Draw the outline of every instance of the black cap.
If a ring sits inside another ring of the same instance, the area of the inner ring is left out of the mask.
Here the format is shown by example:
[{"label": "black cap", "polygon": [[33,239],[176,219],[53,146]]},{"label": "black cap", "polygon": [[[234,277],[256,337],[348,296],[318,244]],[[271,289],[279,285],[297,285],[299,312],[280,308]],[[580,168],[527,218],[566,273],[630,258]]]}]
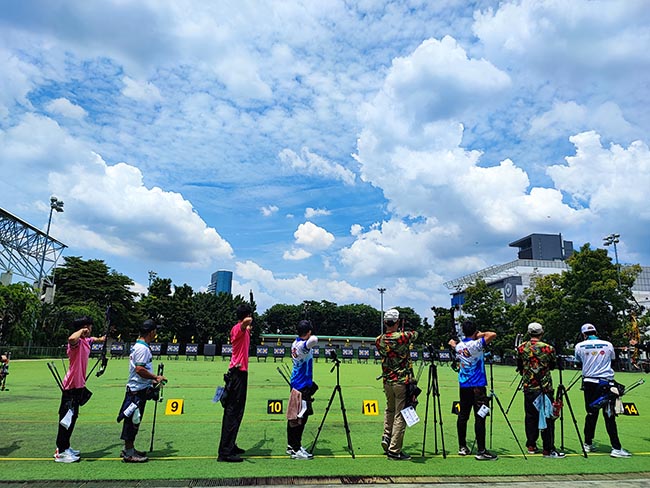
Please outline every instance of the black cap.
[{"label": "black cap", "polygon": [[146,319],[143,323],[140,328],[140,332],[143,334],[146,334],[154,330],[157,330],[158,327],[154,320],[150,319]]},{"label": "black cap", "polygon": [[74,330],[78,330],[89,325],[92,326],[94,322],[92,318],[87,316],[83,316],[81,317],[76,319],[72,322],[71,327]]}]

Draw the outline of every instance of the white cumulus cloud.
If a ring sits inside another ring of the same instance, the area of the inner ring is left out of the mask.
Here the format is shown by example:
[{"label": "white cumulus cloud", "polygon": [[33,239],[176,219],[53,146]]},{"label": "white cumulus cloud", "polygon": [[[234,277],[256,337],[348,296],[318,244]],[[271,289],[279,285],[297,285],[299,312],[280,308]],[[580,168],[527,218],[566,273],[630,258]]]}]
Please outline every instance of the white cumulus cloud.
[{"label": "white cumulus cloud", "polygon": [[635,141],[626,148],[613,143],[607,148],[603,147],[598,134],[592,130],[572,136],[569,140],[576,146],[576,154],[565,158],[567,164],[550,166],[547,171],[552,178],[557,188],[567,193],[579,204],[587,206],[596,214],[614,213],[620,216],[628,213],[646,220],[650,219],[650,209],[647,203],[647,193],[650,186],[650,151],[647,144],[641,141]]},{"label": "white cumulus cloud", "polygon": [[308,148],[302,148],[300,155],[289,149],[285,148],[280,152],[278,156],[283,163],[294,171],[299,173],[318,176],[338,180],[348,185],[353,185],[356,177],[354,173],[340,164],[330,161],[323,157],[310,151]]},{"label": "white cumulus cloud", "polygon": [[283,259],[288,260],[294,261],[303,260],[311,257],[311,253],[301,248],[295,248],[290,250],[283,253]]},{"label": "white cumulus cloud", "polygon": [[54,100],[53,100],[46,104],[46,108],[49,112],[61,115],[68,118],[80,120],[87,116],[87,112],[81,107],[74,104],[65,98],[59,98]]},{"label": "white cumulus cloud", "polygon": [[269,206],[264,206],[260,208],[260,210],[263,216],[268,217],[278,212],[280,208],[274,205],[267,205]]},{"label": "white cumulus cloud", "polygon": [[315,250],[324,250],[330,247],[333,243],[335,239],[334,235],[329,232],[325,229],[316,225],[308,221],[299,225],[297,230],[294,233],[296,244]]},{"label": "white cumulus cloud", "polygon": [[123,77],[124,88],[121,93],[125,96],[141,102],[152,103],[160,102],[162,98],[160,91],[153,83],[134,79],[127,76]]},{"label": "white cumulus cloud", "polygon": [[314,217],[331,215],[331,211],[330,211],[326,209],[322,209],[318,208],[316,209],[309,207],[307,207],[305,211],[304,216],[306,219],[310,219]]}]

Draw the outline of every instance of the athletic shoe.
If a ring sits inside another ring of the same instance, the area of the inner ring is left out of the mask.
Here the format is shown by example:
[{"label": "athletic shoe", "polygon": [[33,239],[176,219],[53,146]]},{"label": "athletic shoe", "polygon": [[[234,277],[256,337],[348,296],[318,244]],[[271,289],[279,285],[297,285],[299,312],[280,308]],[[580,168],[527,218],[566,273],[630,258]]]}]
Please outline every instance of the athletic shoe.
[{"label": "athletic shoe", "polygon": [[148,458],[145,456],[140,456],[134,453],[133,455],[129,456],[124,456],[122,459],[123,462],[128,463],[144,463],[148,462]]},{"label": "athletic shoe", "polygon": [[462,456],[466,456],[471,454],[471,450],[466,446],[464,446],[460,448],[458,452],[458,455]]},{"label": "athletic shoe", "polygon": [[498,459],[498,456],[493,454],[486,450],[482,451],[481,451],[476,454],[475,459],[481,461],[487,461],[494,460]]},{"label": "athletic shoe", "polygon": [[[135,456],[136,455],[140,457],[146,457],[147,452],[140,451],[136,449],[134,449]],[[123,450],[121,450],[120,455],[121,458],[124,458],[126,454],[126,452],[123,448]]]},{"label": "athletic shoe", "polygon": [[620,449],[612,449],[610,455],[611,457],[616,458],[628,458],[632,456],[632,454],[624,449],[622,448]]},{"label": "athletic shoe", "polygon": [[243,449],[242,449],[236,445],[235,446],[233,450],[233,453],[237,455],[244,454],[246,451]]},{"label": "athletic shoe", "polygon": [[292,459],[304,460],[308,460],[313,459],[313,455],[311,454],[303,448],[301,446],[301,450],[295,451],[294,452],[291,456]]},{"label": "athletic shoe", "polygon": [[76,456],[80,456],[80,451],[70,447],[66,450],[68,451],[72,453],[72,454]]},{"label": "athletic shoe", "polygon": [[544,458],[548,458],[557,459],[564,458],[566,457],[565,453],[561,452],[559,452],[556,450],[553,450],[549,451],[544,451],[543,456]]},{"label": "athletic shoe", "polygon": [[594,452],[596,450],[593,444],[589,444],[585,443],[586,444],[583,444],[584,451],[588,453],[590,452]]},{"label": "athletic shoe", "polygon": [[540,453],[540,450],[535,446],[528,446],[527,449],[527,454],[532,455]]},{"label": "athletic shoe", "polygon": [[66,463],[70,463],[77,462],[81,459],[79,457],[72,454],[68,452],[68,450],[65,451],[61,453],[60,454],[57,448],[54,455],[54,458],[55,462]]},{"label": "athletic shoe", "polygon": [[291,446],[289,445],[287,445],[286,454],[291,456],[292,455],[295,453]]},{"label": "athletic shoe", "polygon": [[387,455],[387,459],[392,460],[400,461],[404,461],[411,460],[411,456],[403,452],[397,453],[399,454],[394,454],[388,451]]},{"label": "athletic shoe", "polygon": [[381,441],[381,445],[385,453],[387,454],[388,452],[389,447],[390,443],[390,438],[387,436],[383,436]]},{"label": "athletic shoe", "polygon": [[243,462],[243,458],[239,457],[241,456],[236,455],[232,454],[234,455],[224,456],[220,456],[216,459],[220,462],[229,462],[233,463],[237,462]]},{"label": "athletic shoe", "polygon": [[303,447],[301,447],[300,450],[301,452],[306,453],[309,457],[310,459],[314,457],[313,454],[308,451]]}]

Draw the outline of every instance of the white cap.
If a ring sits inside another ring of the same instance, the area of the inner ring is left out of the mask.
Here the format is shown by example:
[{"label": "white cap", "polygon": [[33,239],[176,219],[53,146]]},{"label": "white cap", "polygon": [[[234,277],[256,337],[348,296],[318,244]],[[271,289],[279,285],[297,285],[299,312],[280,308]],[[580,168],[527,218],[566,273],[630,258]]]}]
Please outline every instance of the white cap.
[{"label": "white cap", "polygon": [[596,332],[596,330],[595,326],[589,323],[585,323],[581,328],[581,332],[582,334],[586,334],[590,332]]},{"label": "white cap", "polygon": [[395,309],[388,309],[384,314],[384,321],[396,322],[399,318],[399,311]]},{"label": "white cap", "polygon": [[540,323],[534,322],[533,322],[528,325],[528,333],[532,335],[538,335],[543,333],[543,327]]}]

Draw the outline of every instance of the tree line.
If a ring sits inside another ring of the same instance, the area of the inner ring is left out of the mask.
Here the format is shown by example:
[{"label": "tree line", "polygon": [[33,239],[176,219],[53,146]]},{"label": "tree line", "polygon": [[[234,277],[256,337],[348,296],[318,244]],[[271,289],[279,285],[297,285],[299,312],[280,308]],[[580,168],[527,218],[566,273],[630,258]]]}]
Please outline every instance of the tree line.
[{"label": "tree line", "polygon": [[[150,282],[147,294],[133,293],[133,279],[109,268],[103,260],[86,260],[74,256],[64,258],[64,263],[56,269],[56,292],[53,304],[41,303],[29,284],[19,283],[0,287],[0,344],[14,345],[57,346],[64,344],[69,334],[69,324],[78,316],[87,315],[93,318],[96,325],[94,333],[99,334],[107,317],[111,322],[112,337],[131,342],[136,338],[139,324],[148,317],[163,325],[158,335],[161,342],[227,343],[230,328],[236,322],[235,311],[239,304],[249,301],[254,311],[253,345],[259,343],[261,333],[293,334],[298,320],[309,319],[320,336],[347,336],[376,337],[381,331],[381,311],[365,304],[338,305],[332,302],[307,300],[299,304],[276,304],[258,315],[252,291],[249,297],[224,293],[195,292],[188,284],[174,285],[170,278],[156,278]],[[641,327],[649,325],[648,317],[633,299],[631,289],[640,267],[634,266],[617,269],[603,248],[592,250],[588,243],[568,259],[569,270],[561,274],[534,276],[518,303],[511,305],[505,302],[500,291],[479,280],[465,290],[465,301],[455,319],[473,318],[482,329],[495,330],[499,335],[492,348],[500,355],[512,350],[516,334],[525,333],[528,322],[537,321],[544,325],[547,339],[564,349],[575,342],[581,324],[588,322],[597,325],[600,335],[617,344],[627,343],[632,315],[640,318]],[[420,331],[419,343],[443,349],[454,332],[453,309],[435,305],[432,309],[435,318],[432,324],[409,307],[398,307],[404,328]],[[105,314],[110,304],[110,318]]]}]

